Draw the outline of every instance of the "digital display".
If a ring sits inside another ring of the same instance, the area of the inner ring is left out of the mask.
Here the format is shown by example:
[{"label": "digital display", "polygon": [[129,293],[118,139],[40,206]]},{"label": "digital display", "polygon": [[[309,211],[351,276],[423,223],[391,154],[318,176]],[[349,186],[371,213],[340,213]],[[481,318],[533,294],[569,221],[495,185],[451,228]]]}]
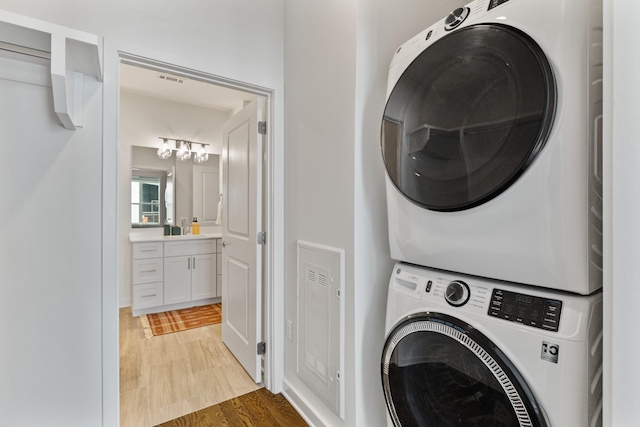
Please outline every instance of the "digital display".
[{"label": "digital display", "polygon": [[538,297],[498,289],[494,289],[492,293],[491,301],[488,313],[490,316],[499,318],[554,332],[558,332],[562,305],[562,301],[558,300]]},{"label": "digital display", "polygon": [[508,1],[510,0],[491,0],[489,4],[488,11]]}]

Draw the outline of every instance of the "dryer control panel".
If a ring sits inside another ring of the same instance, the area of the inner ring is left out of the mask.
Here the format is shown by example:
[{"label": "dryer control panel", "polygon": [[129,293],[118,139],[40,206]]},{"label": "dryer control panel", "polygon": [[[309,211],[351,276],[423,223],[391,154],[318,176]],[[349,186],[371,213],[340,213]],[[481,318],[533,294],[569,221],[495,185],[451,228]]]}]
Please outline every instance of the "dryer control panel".
[{"label": "dryer control panel", "polygon": [[491,301],[487,315],[499,318],[554,332],[558,332],[562,306],[562,301],[558,300],[539,297],[509,291],[497,288],[494,288],[491,297]]},{"label": "dryer control panel", "polygon": [[490,10],[501,5],[501,4],[505,3],[510,0],[490,0],[488,10]]}]

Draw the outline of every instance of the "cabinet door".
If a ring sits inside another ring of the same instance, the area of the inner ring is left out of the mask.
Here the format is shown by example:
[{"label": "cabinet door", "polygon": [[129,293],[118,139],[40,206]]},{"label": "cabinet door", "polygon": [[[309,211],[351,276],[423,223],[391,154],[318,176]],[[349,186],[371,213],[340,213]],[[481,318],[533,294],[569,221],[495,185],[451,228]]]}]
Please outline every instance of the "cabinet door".
[{"label": "cabinet door", "polygon": [[191,300],[191,288],[192,256],[180,256],[178,257],[169,257],[164,259],[164,304],[167,305]]},{"label": "cabinet door", "polygon": [[202,255],[196,255],[192,257],[192,299],[195,300],[206,298],[216,297],[217,293],[216,280],[217,276],[216,271],[216,254],[206,254]]}]

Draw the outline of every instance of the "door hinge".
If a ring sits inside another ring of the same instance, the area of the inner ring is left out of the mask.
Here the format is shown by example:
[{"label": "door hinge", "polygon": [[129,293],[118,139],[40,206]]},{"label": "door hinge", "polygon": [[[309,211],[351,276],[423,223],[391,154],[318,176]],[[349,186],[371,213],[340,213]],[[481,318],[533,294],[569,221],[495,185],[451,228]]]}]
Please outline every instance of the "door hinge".
[{"label": "door hinge", "polygon": [[258,121],[258,133],[262,135],[266,135],[267,131],[267,125],[266,121]]},{"label": "door hinge", "polygon": [[266,243],[266,232],[258,232],[257,235],[257,244],[260,245],[265,245]]},{"label": "door hinge", "polygon": [[257,354],[260,355],[264,355],[266,352],[266,343],[264,342],[261,342],[257,343]]}]

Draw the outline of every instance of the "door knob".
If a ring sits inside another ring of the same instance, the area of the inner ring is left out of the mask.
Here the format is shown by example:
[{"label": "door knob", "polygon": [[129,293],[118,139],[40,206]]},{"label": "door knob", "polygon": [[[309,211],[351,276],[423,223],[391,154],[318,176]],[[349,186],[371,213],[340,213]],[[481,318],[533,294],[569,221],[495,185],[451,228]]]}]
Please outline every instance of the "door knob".
[{"label": "door knob", "polygon": [[223,241],[222,242],[222,247],[227,247],[225,246],[230,245],[230,243]]}]

